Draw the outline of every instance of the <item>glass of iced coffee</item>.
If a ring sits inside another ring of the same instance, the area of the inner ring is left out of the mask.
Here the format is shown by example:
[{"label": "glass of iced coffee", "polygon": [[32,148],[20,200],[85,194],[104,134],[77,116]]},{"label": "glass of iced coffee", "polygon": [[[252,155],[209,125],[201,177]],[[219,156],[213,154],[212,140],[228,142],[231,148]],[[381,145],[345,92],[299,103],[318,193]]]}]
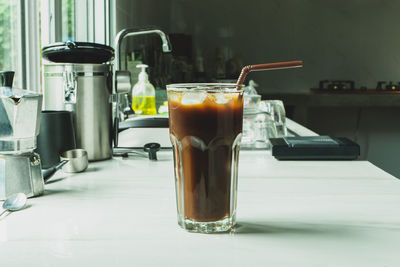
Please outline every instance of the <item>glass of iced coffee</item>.
[{"label": "glass of iced coffee", "polygon": [[243,109],[243,92],[242,87],[235,84],[216,83],[200,84],[175,84],[167,85],[168,95],[169,120],[170,136],[173,148],[174,158],[175,184],[178,219],[178,224],[187,231],[208,233],[229,231],[235,224],[237,196],[237,182],[239,149],[242,133]]}]

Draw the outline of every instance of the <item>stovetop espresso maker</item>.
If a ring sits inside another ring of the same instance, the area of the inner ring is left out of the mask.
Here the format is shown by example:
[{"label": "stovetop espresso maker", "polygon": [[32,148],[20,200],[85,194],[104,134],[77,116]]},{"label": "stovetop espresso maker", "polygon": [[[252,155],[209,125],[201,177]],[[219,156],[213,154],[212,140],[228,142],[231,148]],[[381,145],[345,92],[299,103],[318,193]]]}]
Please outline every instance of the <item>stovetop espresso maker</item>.
[{"label": "stovetop espresso maker", "polygon": [[36,147],[36,138],[39,132],[40,115],[42,104],[42,95],[31,91],[12,88],[14,72],[10,71],[0,72],[0,200],[4,200],[9,196],[18,192],[23,192],[29,197],[40,195],[44,192],[44,186],[39,155],[33,152]]}]

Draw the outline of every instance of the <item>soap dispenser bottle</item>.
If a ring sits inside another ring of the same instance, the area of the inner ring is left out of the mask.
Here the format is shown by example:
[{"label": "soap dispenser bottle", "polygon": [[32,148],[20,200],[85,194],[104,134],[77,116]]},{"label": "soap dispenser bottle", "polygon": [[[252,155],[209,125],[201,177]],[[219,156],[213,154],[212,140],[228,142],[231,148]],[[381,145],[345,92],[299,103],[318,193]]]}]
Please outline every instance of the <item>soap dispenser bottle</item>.
[{"label": "soap dispenser bottle", "polygon": [[138,82],[134,86],[132,90],[132,108],[136,115],[156,115],[155,94],[155,90],[152,84],[148,80],[148,75],[146,72],[146,68],[149,66],[145,64],[140,64],[136,67],[142,69],[138,77]]}]

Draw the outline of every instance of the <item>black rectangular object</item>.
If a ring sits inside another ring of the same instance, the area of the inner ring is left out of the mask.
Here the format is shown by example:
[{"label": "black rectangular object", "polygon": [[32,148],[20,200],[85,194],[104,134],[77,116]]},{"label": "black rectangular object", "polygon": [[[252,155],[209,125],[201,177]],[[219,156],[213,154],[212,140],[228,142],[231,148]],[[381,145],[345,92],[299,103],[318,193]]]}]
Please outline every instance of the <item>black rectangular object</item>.
[{"label": "black rectangular object", "polygon": [[301,137],[279,138],[271,138],[270,141],[272,145],[272,155],[279,160],[355,160],[360,154],[360,146],[347,138],[341,137],[336,138],[325,136],[316,136],[314,137]]}]

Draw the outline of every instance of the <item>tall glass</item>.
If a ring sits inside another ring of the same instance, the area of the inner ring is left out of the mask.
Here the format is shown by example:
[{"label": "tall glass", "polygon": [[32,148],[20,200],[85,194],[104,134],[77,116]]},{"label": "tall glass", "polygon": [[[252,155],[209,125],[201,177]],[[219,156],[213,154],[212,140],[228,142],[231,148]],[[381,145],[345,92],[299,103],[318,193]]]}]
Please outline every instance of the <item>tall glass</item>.
[{"label": "tall glass", "polygon": [[262,100],[264,101],[259,102],[258,107],[259,110],[264,112],[270,115],[271,116],[276,128],[276,137],[282,137],[287,136],[286,118],[286,114],[283,102],[280,100]]},{"label": "tall glass", "polygon": [[236,215],[238,163],[239,149],[242,133],[243,111],[243,89],[235,84],[175,84],[167,85],[168,95],[169,119],[170,136],[174,154],[175,185],[178,219],[178,224],[187,231],[208,233],[229,231],[235,223]]}]

